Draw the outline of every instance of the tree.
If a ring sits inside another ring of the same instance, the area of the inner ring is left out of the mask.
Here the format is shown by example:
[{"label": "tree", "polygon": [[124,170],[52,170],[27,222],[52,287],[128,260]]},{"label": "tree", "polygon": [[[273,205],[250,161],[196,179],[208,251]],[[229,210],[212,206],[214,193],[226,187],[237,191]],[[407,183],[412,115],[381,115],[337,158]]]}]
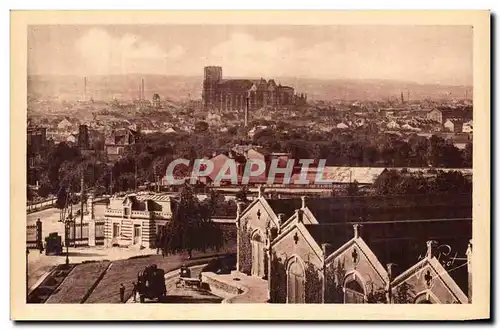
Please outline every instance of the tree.
[{"label": "tree", "polygon": [[333,263],[326,269],[326,285],[327,289],[325,293],[325,303],[343,303],[344,301],[343,283],[346,275],[345,260],[343,259]]},{"label": "tree", "polygon": [[193,250],[205,251],[210,248],[214,248],[219,249],[222,245],[222,236],[216,225],[211,220],[212,215],[211,202],[201,203],[190,186],[186,185],[182,189],[179,200],[175,201],[173,216],[172,220],[165,225],[163,244],[162,249],[165,254],[172,253],[187,252],[191,259]]},{"label": "tree", "polygon": [[248,195],[248,187],[246,186],[242,186],[240,190],[236,193],[236,196],[235,196],[238,201],[246,203],[247,201],[248,203],[247,193]]},{"label": "tree", "polygon": [[435,192],[445,192],[466,193],[472,191],[472,182],[467,178],[460,172],[456,171],[452,171],[448,172],[442,172],[438,173],[434,180],[430,184],[431,189]]},{"label": "tree", "polygon": [[401,181],[401,175],[395,170],[389,170],[384,172],[375,180],[374,184],[375,192],[379,195],[389,195],[395,193],[398,185]]},{"label": "tree", "polygon": [[204,121],[199,121],[195,123],[195,126],[194,131],[198,133],[207,131],[209,127],[208,123]]},{"label": "tree", "polygon": [[36,195],[32,188],[28,185],[26,186],[27,188],[27,200],[29,201],[33,200]]},{"label": "tree", "polygon": [[52,192],[52,188],[49,183],[48,180],[43,180],[40,184],[40,185],[37,192],[38,195],[43,198],[48,197],[51,192]]},{"label": "tree", "polygon": [[472,168],[473,152],[473,144],[471,143],[467,143],[466,147],[463,152],[463,165],[468,168]]},{"label": "tree", "polygon": [[346,188],[346,192],[348,196],[357,196],[360,194],[358,182],[355,179],[353,182],[349,183],[347,187]]},{"label": "tree", "polygon": [[64,209],[71,201],[69,199],[70,195],[68,190],[62,187],[58,190],[57,195],[56,194],[57,199],[55,204],[56,208],[60,209]]},{"label": "tree", "polygon": [[404,282],[397,288],[395,294],[394,292],[393,302],[397,304],[405,304],[412,303],[415,293],[412,286],[406,282]]}]

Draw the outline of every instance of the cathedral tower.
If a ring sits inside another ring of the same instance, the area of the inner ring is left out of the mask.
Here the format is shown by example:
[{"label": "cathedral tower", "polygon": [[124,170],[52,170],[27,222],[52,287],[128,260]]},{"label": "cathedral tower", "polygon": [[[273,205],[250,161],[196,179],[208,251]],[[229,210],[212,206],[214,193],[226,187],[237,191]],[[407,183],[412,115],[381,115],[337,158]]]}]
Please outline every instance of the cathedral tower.
[{"label": "cathedral tower", "polygon": [[216,106],[216,97],[217,87],[219,83],[222,79],[222,67],[218,66],[208,66],[204,68],[204,76],[202,96],[203,104],[205,109],[211,108]]}]

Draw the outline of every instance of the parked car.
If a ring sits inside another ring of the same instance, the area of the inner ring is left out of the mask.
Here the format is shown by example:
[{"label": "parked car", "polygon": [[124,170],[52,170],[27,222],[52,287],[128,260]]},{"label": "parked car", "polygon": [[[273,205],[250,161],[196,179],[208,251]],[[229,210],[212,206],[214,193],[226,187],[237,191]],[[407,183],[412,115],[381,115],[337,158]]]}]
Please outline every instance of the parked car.
[{"label": "parked car", "polygon": [[231,254],[225,256],[212,259],[201,271],[199,276],[201,281],[201,273],[206,272],[212,272],[216,274],[230,274],[232,270],[236,270],[236,254]]}]

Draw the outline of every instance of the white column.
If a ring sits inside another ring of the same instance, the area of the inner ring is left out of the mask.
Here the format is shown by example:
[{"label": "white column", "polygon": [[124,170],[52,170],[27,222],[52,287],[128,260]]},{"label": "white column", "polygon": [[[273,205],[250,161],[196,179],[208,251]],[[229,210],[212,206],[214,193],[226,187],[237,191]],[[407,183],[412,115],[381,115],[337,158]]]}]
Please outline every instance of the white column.
[{"label": "white column", "polygon": [[95,221],[94,219],[90,219],[88,223],[88,245],[92,247],[96,246],[96,234]]}]

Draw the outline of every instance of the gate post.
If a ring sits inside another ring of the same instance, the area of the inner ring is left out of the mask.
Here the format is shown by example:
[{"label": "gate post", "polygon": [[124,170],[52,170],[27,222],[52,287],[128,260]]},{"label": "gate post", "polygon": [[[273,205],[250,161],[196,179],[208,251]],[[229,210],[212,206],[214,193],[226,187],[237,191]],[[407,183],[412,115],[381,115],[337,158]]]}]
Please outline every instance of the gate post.
[{"label": "gate post", "polygon": [[96,246],[96,227],[95,220],[93,219],[89,219],[88,226],[88,246],[92,247]]},{"label": "gate post", "polygon": [[36,222],[36,246],[42,253],[43,249],[42,232],[42,223],[39,218],[38,218]]},{"label": "gate post", "polygon": [[88,246],[92,247],[96,246],[96,227],[94,209],[95,205],[94,204],[94,195],[90,194],[87,201],[88,219]]}]

